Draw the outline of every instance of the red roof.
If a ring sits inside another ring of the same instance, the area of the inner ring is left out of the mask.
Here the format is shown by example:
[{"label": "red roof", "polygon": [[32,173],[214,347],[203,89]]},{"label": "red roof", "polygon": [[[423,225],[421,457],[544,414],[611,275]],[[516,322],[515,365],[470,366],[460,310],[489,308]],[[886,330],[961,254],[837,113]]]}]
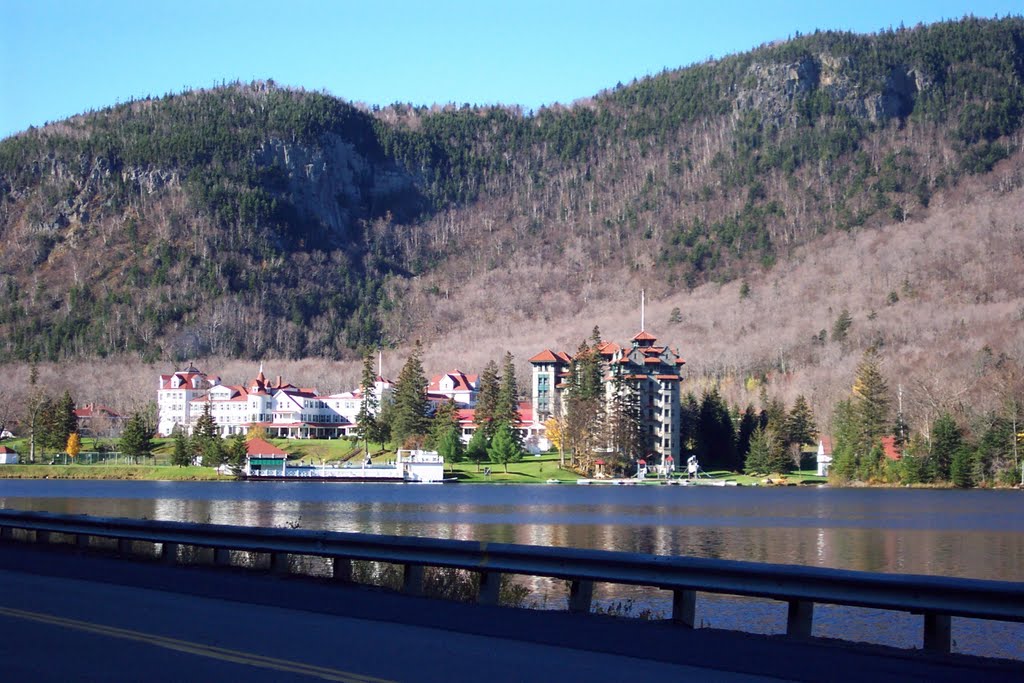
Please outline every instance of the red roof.
[{"label": "red roof", "polygon": [[104,416],[112,418],[119,418],[120,415],[108,407],[104,406],[97,406],[93,404],[87,404],[85,407],[77,409],[73,411],[77,418],[91,418],[99,416]]},{"label": "red roof", "polygon": [[893,436],[882,437],[882,445],[884,453],[886,459],[895,461],[901,459],[901,454],[896,444],[896,438]]},{"label": "red roof", "polygon": [[642,331],[633,337],[634,341],[654,341],[658,338],[645,331]]},{"label": "red roof", "polygon": [[259,456],[287,456],[286,452],[263,439],[259,438],[254,438],[246,442],[247,454],[252,457]]},{"label": "red roof", "polygon": [[452,392],[460,392],[473,391],[474,385],[477,381],[478,375],[468,375],[457,369],[445,374],[434,376],[431,380],[427,388],[428,392],[442,392],[440,384],[446,378],[450,378],[453,386]]},{"label": "red roof", "polygon": [[16,454],[18,453],[14,450],[5,446],[0,446],[0,454]]},{"label": "red roof", "polygon": [[559,362],[561,359],[556,356],[552,351],[545,349],[528,360],[528,362],[535,363],[552,363]]}]

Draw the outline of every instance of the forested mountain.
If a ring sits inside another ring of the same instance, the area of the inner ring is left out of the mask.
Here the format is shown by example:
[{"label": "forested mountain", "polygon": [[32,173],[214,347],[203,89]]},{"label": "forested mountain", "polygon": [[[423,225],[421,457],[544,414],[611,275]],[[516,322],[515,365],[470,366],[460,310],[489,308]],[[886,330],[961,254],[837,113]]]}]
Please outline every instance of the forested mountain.
[{"label": "forested mountain", "polygon": [[514,286],[515,297],[492,291],[493,310],[514,307],[541,326],[557,327],[557,316],[599,294],[594,281],[642,276],[654,297],[785,263],[796,248],[830,232],[855,231],[927,216],[934,197],[1021,155],[1024,111],[1024,19],[955,21],[868,36],[826,31],[621,85],[579,103],[527,113],[516,107],[358,107],[325,94],[277,88],[272,82],[242,84],[136,101],[27,131],[0,142],[0,358],[56,360],[135,353],[157,361],[207,354],[244,357],[342,357],[361,344],[400,344],[438,325],[472,327],[487,322],[479,313],[479,289]]}]

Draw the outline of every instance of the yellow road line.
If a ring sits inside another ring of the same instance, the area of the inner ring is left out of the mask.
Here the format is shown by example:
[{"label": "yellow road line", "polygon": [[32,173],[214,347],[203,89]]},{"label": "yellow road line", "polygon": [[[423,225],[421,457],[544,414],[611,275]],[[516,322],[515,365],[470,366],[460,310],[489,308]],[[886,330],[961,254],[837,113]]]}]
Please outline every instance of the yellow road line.
[{"label": "yellow road line", "polygon": [[394,683],[386,679],[361,675],[344,671],[213,646],[136,631],[10,608],[0,607],[0,615],[39,622],[148,644],[190,654],[236,663],[309,676],[331,681],[346,683]]}]

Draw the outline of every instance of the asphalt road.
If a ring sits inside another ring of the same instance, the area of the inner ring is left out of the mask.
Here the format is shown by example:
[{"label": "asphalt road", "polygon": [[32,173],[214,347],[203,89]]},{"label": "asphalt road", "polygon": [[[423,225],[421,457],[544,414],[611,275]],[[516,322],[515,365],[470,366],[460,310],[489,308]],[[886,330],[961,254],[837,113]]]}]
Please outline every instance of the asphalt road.
[{"label": "asphalt road", "polygon": [[923,653],[756,636],[703,629],[688,631],[665,624],[464,605],[320,582],[193,567],[184,568],[76,554],[73,550],[38,550],[15,544],[0,544],[0,678],[4,681],[301,681],[530,681],[640,681],[867,680],[918,680],[941,681],[1024,680],[1024,665],[959,656],[928,656]]}]

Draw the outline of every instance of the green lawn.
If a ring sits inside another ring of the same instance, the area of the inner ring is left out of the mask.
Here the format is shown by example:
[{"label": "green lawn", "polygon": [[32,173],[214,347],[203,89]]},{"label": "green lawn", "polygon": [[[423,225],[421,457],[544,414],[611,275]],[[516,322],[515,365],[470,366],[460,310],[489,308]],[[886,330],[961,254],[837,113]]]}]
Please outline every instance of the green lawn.
[{"label": "green lawn", "polygon": [[19,465],[0,465],[0,479],[70,479],[192,481],[232,480],[233,477],[219,475],[213,468],[140,465],[129,466],[123,465]]},{"label": "green lawn", "polygon": [[[508,464],[508,473],[504,473],[504,466],[488,462],[480,463],[479,468],[475,463],[465,462],[455,464],[453,474],[446,474],[452,469],[450,465],[445,465],[446,476],[454,476],[459,482],[476,483],[544,483],[549,479],[556,479],[564,483],[572,483],[581,477],[573,471],[559,469],[559,456],[555,454],[543,454],[538,456],[526,455],[520,462]],[[490,468],[491,474],[486,477],[484,473],[485,468]]]}]

